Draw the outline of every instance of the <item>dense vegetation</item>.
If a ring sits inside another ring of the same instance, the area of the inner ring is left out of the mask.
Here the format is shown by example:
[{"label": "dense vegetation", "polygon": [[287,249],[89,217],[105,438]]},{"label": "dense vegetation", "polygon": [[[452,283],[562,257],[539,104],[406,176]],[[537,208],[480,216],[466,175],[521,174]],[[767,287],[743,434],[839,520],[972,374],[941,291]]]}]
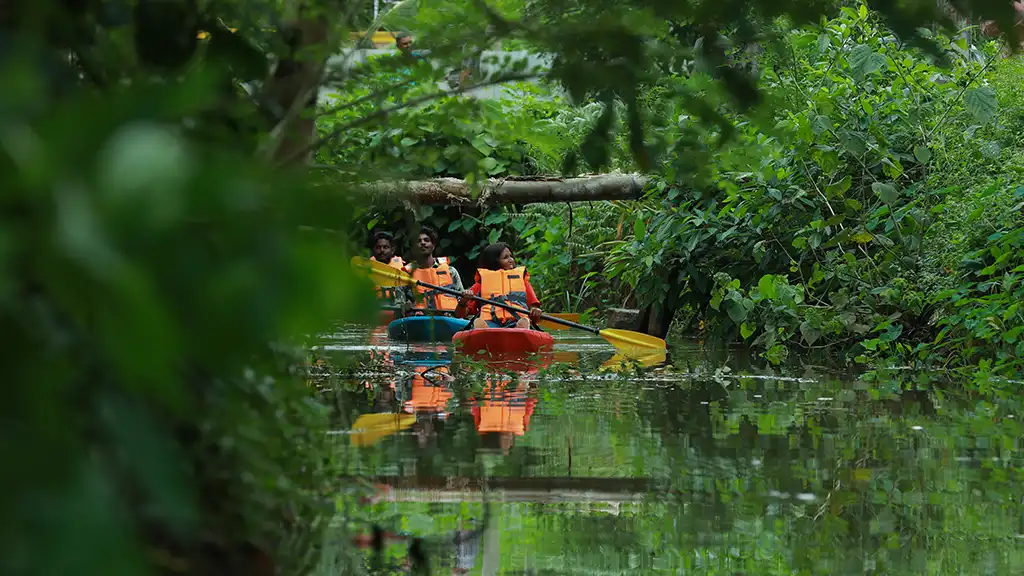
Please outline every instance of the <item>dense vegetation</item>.
[{"label": "dense vegetation", "polygon": [[[782,362],[791,352],[824,351],[835,359],[862,363],[917,362],[949,369],[981,365],[980,378],[1019,374],[1024,318],[1015,304],[1020,298],[1022,200],[1020,123],[1024,105],[1019,88],[1024,72],[1020,59],[998,59],[998,47],[972,35],[929,36],[952,65],[941,68],[926,54],[897,40],[864,8],[847,8],[821,28],[784,31],[755,58],[765,103],[744,121],[723,105],[707,110],[726,124],[709,130],[688,112],[679,94],[714,94],[717,88],[709,76],[688,69],[642,86],[638,100],[658,182],[642,202],[544,206],[466,214],[420,206],[409,212],[372,210],[364,220],[370,228],[383,223],[404,231],[415,222],[430,222],[459,240],[468,232],[477,245],[451,244],[472,259],[479,247],[500,237],[513,240],[528,259],[547,305],[573,311],[612,305],[663,306],[681,334],[701,333],[706,339],[748,341],[771,362]],[[627,114],[622,103],[569,105],[558,94],[539,94],[528,84],[499,101],[483,100],[467,106],[448,101],[393,117],[385,127],[351,134],[322,158],[339,166],[376,162],[417,178],[443,176],[480,177],[555,173],[566,156],[591,157],[591,169],[636,170],[626,123],[613,120]],[[585,154],[594,124],[612,121],[607,158]]]},{"label": "dense vegetation", "polygon": [[[323,434],[331,409],[305,385],[304,339],[341,319],[364,320],[371,294],[343,265],[373,222],[394,225],[393,214],[358,196],[359,184],[381,179],[550,173],[640,167],[658,182],[636,206],[539,209],[435,214],[416,206],[414,220],[437,218],[469,244],[516,234],[551,304],[570,284],[569,305],[667,302],[685,326],[700,325],[720,339],[752,339],[774,361],[793,349],[825,345],[866,360],[909,359],[983,368],[978,374],[1014,375],[1022,358],[1020,166],[1023,122],[1019,60],[998,60],[994,45],[976,49],[939,33],[949,19],[934,3],[873,2],[880,15],[849,2],[643,2],[504,2],[489,10],[484,3],[455,2],[411,16],[436,59],[452,66],[498,39],[555,57],[549,77],[564,89],[565,97],[541,93],[512,105],[447,96],[435,87],[447,71],[387,58],[359,70],[325,69],[324,61],[366,17],[356,3],[163,1],[3,3],[0,20],[0,170],[4,355],[10,392],[4,400],[0,457],[12,465],[0,492],[0,570],[9,574],[306,573],[316,561],[323,526],[334,511],[329,493],[335,455]],[[956,3],[966,13],[995,19],[1011,40],[1013,9],[997,0]],[[314,138],[313,102],[320,88],[338,95],[316,122],[321,138]],[[511,66],[489,83],[537,75]],[[311,152],[320,153],[317,171],[302,165]]]}]

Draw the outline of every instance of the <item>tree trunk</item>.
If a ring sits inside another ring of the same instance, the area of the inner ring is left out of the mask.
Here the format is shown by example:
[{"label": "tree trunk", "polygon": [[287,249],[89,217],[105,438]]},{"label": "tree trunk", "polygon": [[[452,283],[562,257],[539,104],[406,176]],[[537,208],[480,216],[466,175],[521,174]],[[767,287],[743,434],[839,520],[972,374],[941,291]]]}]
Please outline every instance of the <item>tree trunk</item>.
[{"label": "tree trunk", "polygon": [[343,12],[344,1],[335,9],[319,10],[309,0],[302,0],[297,6],[296,16],[283,28],[288,49],[285,56],[277,65],[265,88],[266,95],[280,117],[263,146],[262,153],[265,158],[278,162],[308,162],[313,152],[311,148],[316,136],[314,114],[317,91],[321,81],[328,56],[336,47],[336,36],[332,31],[336,24],[337,15]]},{"label": "tree trunk", "polygon": [[412,201],[422,204],[464,205],[473,203],[488,204],[526,204],[533,203],[639,199],[647,180],[641,176],[616,174],[564,179],[557,178],[515,177],[488,180],[481,191],[474,190],[472,185],[463,180],[451,178],[444,178],[422,181],[377,182],[357,187],[357,193],[372,195],[375,200]]}]

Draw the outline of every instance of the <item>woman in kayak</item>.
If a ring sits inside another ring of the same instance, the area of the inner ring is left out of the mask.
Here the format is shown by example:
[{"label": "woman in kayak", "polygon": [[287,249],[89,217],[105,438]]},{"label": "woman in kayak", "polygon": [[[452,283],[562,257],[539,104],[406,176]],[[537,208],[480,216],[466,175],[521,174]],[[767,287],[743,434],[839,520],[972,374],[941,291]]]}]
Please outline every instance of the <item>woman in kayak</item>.
[{"label": "woman in kayak", "polygon": [[[539,306],[540,302],[529,282],[529,275],[524,266],[517,267],[510,249],[505,243],[499,242],[488,246],[481,254],[474,284],[459,300],[459,305],[455,312],[458,317],[477,316],[473,322],[473,328],[520,328],[527,329],[538,322],[543,312]],[[478,296],[530,310],[528,316],[520,314],[495,306],[481,303],[470,299],[471,296]]]},{"label": "woman in kayak", "polygon": [[[405,271],[418,280],[461,292],[465,289],[457,270],[450,265],[447,258],[434,256],[434,251],[438,241],[438,233],[431,228],[424,226],[416,237],[412,250],[415,259],[404,267]],[[401,290],[399,297],[403,302],[403,306],[413,315],[424,314],[430,311],[450,316],[456,313],[458,299],[445,293],[416,285],[416,298],[408,288]]]}]

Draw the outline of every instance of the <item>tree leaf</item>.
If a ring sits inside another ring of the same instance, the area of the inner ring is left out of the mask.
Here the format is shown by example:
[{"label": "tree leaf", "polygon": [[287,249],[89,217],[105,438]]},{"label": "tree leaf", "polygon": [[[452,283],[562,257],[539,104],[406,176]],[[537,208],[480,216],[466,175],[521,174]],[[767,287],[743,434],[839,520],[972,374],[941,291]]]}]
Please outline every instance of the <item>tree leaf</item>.
[{"label": "tree leaf", "polygon": [[979,148],[983,156],[989,159],[998,159],[1001,153],[1001,148],[998,142],[992,141],[985,141],[980,144]]},{"label": "tree leaf", "polygon": [[802,336],[808,345],[812,345],[821,337],[821,330],[812,326],[810,322],[805,320],[800,324],[799,328]]},{"label": "tree leaf", "polygon": [[758,283],[758,289],[762,298],[767,299],[774,299],[776,296],[776,289],[773,275],[769,274],[762,276]]},{"label": "tree leaf", "polygon": [[846,150],[856,156],[861,156],[866,152],[867,148],[865,136],[861,134],[844,130],[839,132],[837,135]]},{"label": "tree leaf", "polygon": [[747,339],[753,334],[755,330],[753,326],[751,326],[744,321],[740,326],[740,333],[743,339]]},{"label": "tree leaf", "polygon": [[646,227],[644,222],[642,218],[638,217],[634,222],[633,226],[634,234],[635,238],[639,240],[644,238],[646,235]]},{"label": "tree leaf", "polygon": [[725,303],[726,310],[730,318],[737,324],[739,324],[744,321],[747,315],[747,309],[743,306],[742,302],[733,299],[729,299]]},{"label": "tree leaf", "polygon": [[879,196],[882,201],[888,204],[892,204],[896,202],[898,198],[898,194],[896,188],[892,184],[879,182],[876,182],[871,185],[872,190]]},{"label": "tree leaf", "polygon": [[964,96],[965,106],[968,112],[980,123],[985,123],[995,116],[998,106],[994,89],[988,86],[978,87],[967,91]]},{"label": "tree leaf", "polygon": [[826,186],[826,192],[829,197],[833,197],[845,193],[850,188],[852,181],[851,175],[846,175],[844,178],[837,182],[827,185]]},{"label": "tree leaf", "polygon": [[488,143],[483,136],[477,136],[471,141],[471,145],[478,151],[485,156],[489,156],[493,150],[495,148]]},{"label": "tree leaf", "polygon": [[852,236],[852,240],[857,243],[862,244],[871,242],[874,238],[872,234],[866,231],[862,230]]},{"label": "tree leaf", "polygon": [[928,147],[924,146],[917,146],[914,150],[914,155],[918,162],[922,164],[928,163],[932,157],[932,154]]},{"label": "tree leaf", "polygon": [[875,52],[870,46],[862,44],[852,48],[847,59],[850,66],[852,76],[857,80],[862,80],[868,75],[879,70],[884,66],[886,61],[884,56]]},{"label": "tree leaf", "polygon": [[498,162],[495,158],[491,157],[484,157],[480,162],[480,168],[489,173],[493,170],[498,166]]}]

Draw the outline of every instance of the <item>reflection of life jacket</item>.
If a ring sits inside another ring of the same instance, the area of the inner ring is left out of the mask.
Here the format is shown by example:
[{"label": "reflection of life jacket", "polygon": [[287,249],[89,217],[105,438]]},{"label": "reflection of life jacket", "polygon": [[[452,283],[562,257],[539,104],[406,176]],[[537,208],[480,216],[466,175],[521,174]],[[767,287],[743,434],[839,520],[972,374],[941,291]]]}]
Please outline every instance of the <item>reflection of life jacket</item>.
[{"label": "reflection of life jacket", "polygon": [[[522,266],[507,270],[493,270],[479,269],[477,272],[479,276],[481,286],[480,295],[485,298],[514,305],[523,308],[527,308],[526,284],[525,280],[526,268]],[[521,315],[492,305],[483,304],[481,308],[481,315],[482,319],[505,323],[511,319],[518,320]]]},{"label": "reflection of life jacket", "polygon": [[417,366],[412,381],[410,399],[404,403],[405,411],[411,413],[434,412],[444,412],[448,402],[454,395],[447,385],[448,366],[431,367],[427,366]]},{"label": "reflection of life jacket", "polygon": [[529,420],[537,402],[535,398],[527,397],[524,389],[510,389],[507,382],[500,382],[488,381],[488,385],[484,390],[481,400],[473,405],[471,411],[473,415],[478,433],[483,434],[490,432],[511,433],[521,437],[528,430]]},{"label": "reflection of life jacket", "polygon": [[[388,287],[380,286],[378,289],[378,298],[386,300],[393,300],[395,295],[395,287]],[[390,266],[400,270],[404,268],[405,264],[402,258],[398,256],[394,256],[388,264]]]},{"label": "reflection of life jacket", "polygon": [[[448,288],[455,289],[451,276],[448,259],[443,257],[435,257],[435,266],[428,268],[420,268],[411,263],[405,266],[404,270],[409,273],[417,280],[431,284]],[[454,311],[459,303],[457,298],[440,292],[417,285],[416,289],[422,298],[417,298],[414,304],[414,308],[419,309]]]}]

